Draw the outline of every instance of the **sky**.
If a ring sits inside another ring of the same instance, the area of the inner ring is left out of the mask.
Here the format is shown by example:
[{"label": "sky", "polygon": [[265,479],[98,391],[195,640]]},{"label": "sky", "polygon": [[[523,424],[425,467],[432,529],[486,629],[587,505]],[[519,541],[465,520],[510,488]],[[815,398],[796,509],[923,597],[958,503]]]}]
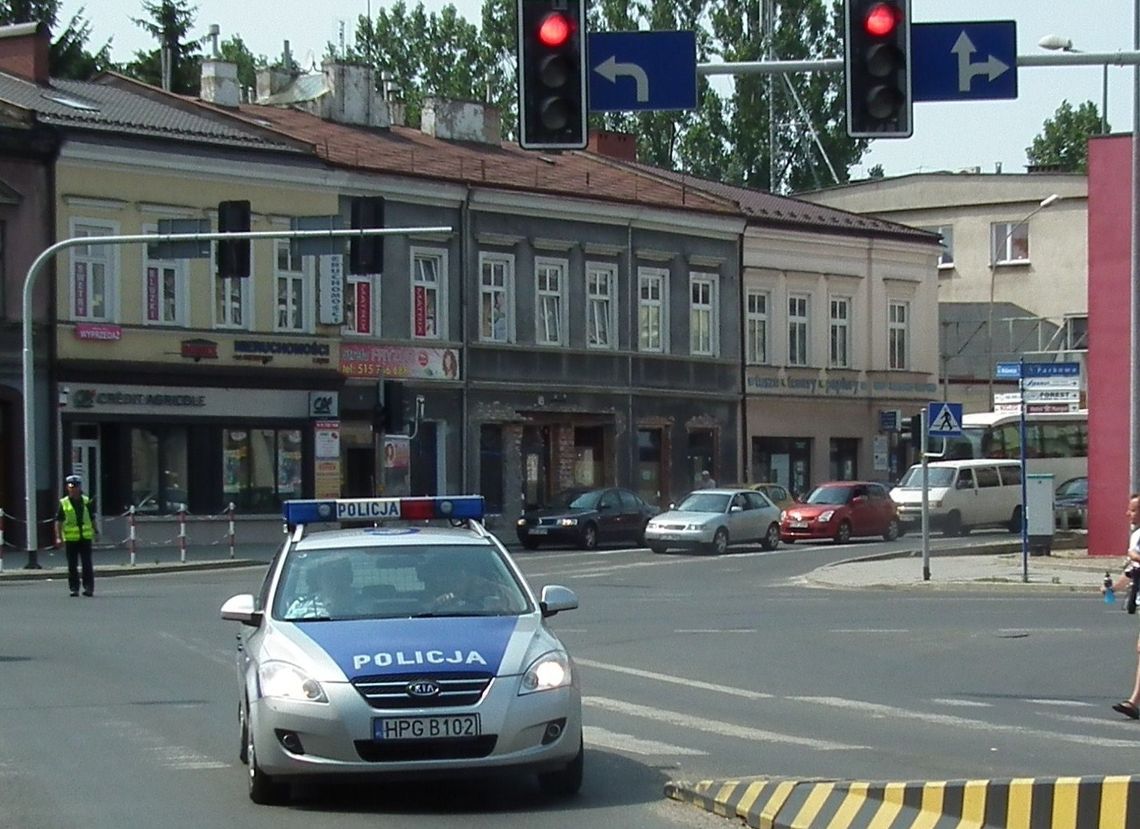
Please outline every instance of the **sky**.
[{"label": "sky", "polygon": [[[874,140],[861,165],[852,169],[852,178],[862,177],[870,166],[881,163],[887,176],[913,172],[978,168],[984,171],[1024,172],[1027,148],[1064,99],[1074,105],[1091,100],[1101,107],[1103,67],[1020,67],[1017,100],[916,103],[914,113],[914,135],[909,139]],[[1014,20],[1017,25],[1017,54],[1049,54],[1037,45],[1042,36],[1057,35],[1070,39],[1075,49],[1090,52],[1133,51],[1134,22],[1140,0],[1098,0],[1067,5],[1051,0],[912,0],[912,20],[919,23]],[[287,0],[198,0],[194,35],[204,36],[210,23],[219,23],[222,40],[238,33],[255,55],[280,56],[285,39],[295,59],[304,67],[320,61],[328,42],[352,42],[356,18],[392,4],[387,0]],[[145,17],[142,0],[62,0],[60,19],[64,22],[83,7],[93,29],[88,49],[94,51],[111,39],[112,59],[125,62],[138,50],[151,50],[156,44],[130,18]],[[1108,67],[1108,120],[1112,132],[1132,131],[1134,91],[1132,67]],[[483,0],[454,0],[453,4],[463,18],[478,25]],[[422,0],[426,10],[437,11],[448,4],[443,0]],[[420,1],[405,0],[412,9]]]}]

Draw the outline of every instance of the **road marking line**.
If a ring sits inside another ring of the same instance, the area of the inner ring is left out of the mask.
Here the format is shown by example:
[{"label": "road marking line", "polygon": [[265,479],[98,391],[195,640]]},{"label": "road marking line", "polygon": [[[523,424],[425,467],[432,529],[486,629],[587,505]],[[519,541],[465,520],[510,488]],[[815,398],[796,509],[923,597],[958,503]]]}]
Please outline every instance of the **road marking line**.
[{"label": "road marking line", "polygon": [[969,700],[948,698],[938,698],[930,700],[932,703],[945,706],[970,707],[988,708],[993,706],[989,703]]},{"label": "road marking line", "polygon": [[1119,719],[1108,719],[1109,715],[1102,717],[1091,717],[1068,714],[1062,714],[1054,712],[1042,711],[1037,714],[1041,716],[1056,720],[1084,725],[1105,725],[1113,727],[1115,731],[1121,724]]},{"label": "road marking line", "polygon": [[584,705],[630,716],[637,717],[716,735],[772,743],[791,744],[824,751],[843,750],[862,750],[870,747],[862,745],[852,745],[770,731],[669,711],[655,707],[638,705],[622,701],[599,697],[584,697],[582,701]]},{"label": "road marking line", "polygon": [[715,634],[740,633],[753,634],[758,631],[755,629],[676,629],[672,632],[676,634]]},{"label": "road marking line", "polygon": [[849,629],[832,629],[830,633],[854,633],[859,634],[863,633],[878,634],[882,634],[886,633],[893,634],[907,634],[911,632],[910,629],[867,628],[853,628]]},{"label": "road marking line", "polygon": [[709,683],[661,673],[636,669],[625,666],[606,663],[589,659],[575,658],[574,661],[579,665],[628,675],[696,689],[716,692],[747,699],[771,699],[775,695],[717,684]]},{"label": "road marking line", "polygon": [[1078,700],[1039,699],[1029,698],[1024,701],[1027,702],[1040,705],[1071,706],[1069,707],[1094,707],[1092,703]]},{"label": "road marking line", "polygon": [[789,696],[787,700],[825,705],[834,708],[843,708],[864,713],[879,719],[906,719],[956,728],[994,733],[1007,733],[1056,739],[1081,745],[1118,747],[1135,749],[1136,739],[1124,740],[1088,735],[1077,735],[1018,726],[1006,725],[951,715],[922,711],[913,711],[897,707],[835,697]]},{"label": "road marking line", "polygon": [[657,741],[637,738],[630,735],[617,733],[595,726],[583,726],[585,743],[591,748],[600,747],[622,752],[648,756],[655,755],[707,756],[708,752],[683,747]]}]

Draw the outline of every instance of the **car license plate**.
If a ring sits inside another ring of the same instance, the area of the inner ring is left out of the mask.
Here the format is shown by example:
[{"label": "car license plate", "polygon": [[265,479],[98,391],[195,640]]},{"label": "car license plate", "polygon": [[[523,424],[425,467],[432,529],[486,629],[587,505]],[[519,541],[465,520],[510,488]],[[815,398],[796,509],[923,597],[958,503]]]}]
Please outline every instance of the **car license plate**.
[{"label": "car license plate", "polygon": [[808,522],[804,521],[793,521],[788,525],[794,529],[806,529],[808,526]]},{"label": "car license plate", "polygon": [[380,718],[373,721],[374,739],[387,741],[393,740],[444,739],[453,738],[476,737],[482,733],[479,714],[467,714],[465,715]]},{"label": "car license plate", "polygon": [[530,534],[541,535],[548,533],[548,527],[540,527],[536,526],[529,530]]}]

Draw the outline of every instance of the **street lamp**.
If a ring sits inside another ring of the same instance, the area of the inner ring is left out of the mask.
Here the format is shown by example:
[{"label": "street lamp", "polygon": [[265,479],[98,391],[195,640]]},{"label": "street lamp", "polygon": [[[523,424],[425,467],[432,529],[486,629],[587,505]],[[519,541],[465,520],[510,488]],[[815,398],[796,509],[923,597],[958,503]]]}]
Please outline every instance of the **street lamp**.
[{"label": "street lamp", "polygon": [[[989,386],[989,402],[991,411],[995,410],[994,385],[994,377],[996,370],[994,355],[993,316],[995,297],[995,281],[999,246],[991,236],[990,279],[987,330]],[[1060,200],[1060,195],[1053,193],[1041,201],[1038,206],[1019,221],[1009,227],[999,247],[1004,250],[1014,232],[1020,227],[1025,224],[1035,215]]]},{"label": "street lamp", "polygon": [[[1058,35],[1050,34],[1040,39],[1037,45],[1041,48],[1074,53],[1078,53],[1082,51],[1073,47],[1072,40]],[[1104,135],[1108,133],[1107,114],[1108,80],[1108,62],[1103,64],[1102,85],[1102,98],[1100,134]]]}]

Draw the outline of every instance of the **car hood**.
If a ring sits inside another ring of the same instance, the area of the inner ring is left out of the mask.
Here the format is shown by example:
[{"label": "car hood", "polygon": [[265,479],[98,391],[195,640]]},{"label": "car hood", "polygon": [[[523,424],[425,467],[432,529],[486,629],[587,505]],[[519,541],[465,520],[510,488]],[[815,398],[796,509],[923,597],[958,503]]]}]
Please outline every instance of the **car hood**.
[{"label": "car hood", "polygon": [[[891,490],[890,495],[891,499],[897,504],[905,504],[910,505],[921,504],[922,498],[922,488],[896,488]],[[949,491],[949,487],[930,487],[928,490],[928,500],[939,500],[945,497]]]},{"label": "car hood", "polygon": [[724,513],[716,513],[695,511],[679,510],[672,510],[653,517],[650,522],[655,524],[668,523],[704,523],[721,517]]},{"label": "car hood", "polygon": [[577,518],[597,516],[597,510],[591,509],[559,508],[544,508],[546,509],[530,510],[524,513],[524,518],[531,520],[571,517]]},{"label": "car hood", "polygon": [[822,513],[828,511],[841,511],[845,509],[847,505],[807,504],[797,503],[785,511],[788,517],[794,520],[810,519],[818,516]]},{"label": "car hood", "polygon": [[349,681],[365,676],[385,676],[407,674],[466,674],[500,675],[518,672],[531,642],[541,630],[538,613],[520,616],[470,617],[290,622],[276,622],[274,642],[266,641],[262,660],[276,658],[304,667],[317,681]]}]

